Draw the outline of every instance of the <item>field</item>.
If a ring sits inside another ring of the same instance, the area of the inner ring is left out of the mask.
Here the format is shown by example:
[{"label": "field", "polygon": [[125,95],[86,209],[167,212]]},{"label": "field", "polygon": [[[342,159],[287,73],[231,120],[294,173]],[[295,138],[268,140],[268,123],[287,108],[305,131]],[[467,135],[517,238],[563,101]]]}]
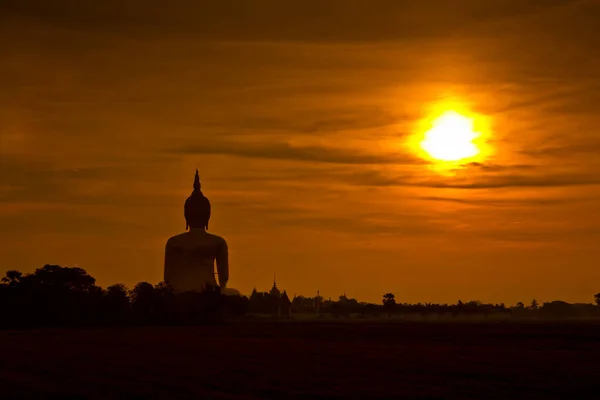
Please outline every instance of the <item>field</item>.
[{"label": "field", "polygon": [[0,389],[2,397],[37,397],[82,395],[88,398],[108,398],[121,397],[247,399],[270,398],[440,398],[508,399],[525,398],[600,398],[600,323],[466,323],[362,322],[263,322],[234,323],[222,326],[204,327],[0,331]]}]

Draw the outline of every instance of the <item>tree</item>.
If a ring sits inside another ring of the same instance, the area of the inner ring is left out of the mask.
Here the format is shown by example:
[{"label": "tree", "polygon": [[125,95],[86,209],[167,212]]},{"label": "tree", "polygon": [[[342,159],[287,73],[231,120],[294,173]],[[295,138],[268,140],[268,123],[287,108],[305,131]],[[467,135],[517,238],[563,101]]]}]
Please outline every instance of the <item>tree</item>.
[{"label": "tree", "polygon": [[[96,280],[81,268],[72,268],[55,265],[46,265],[32,273],[23,274],[19,271],[9,270],[4,278],[0,277],[0,304],[4,305],[0,322],[0,328],[79,326],[96,326],[100,324],[181,324],[200,323],[220,321],[225,309],[229,315],[243,315],[248,310],[248,299],[241,296],[223,296],[217,287],[212,287],[202,292],[174,292],[170,286],[163,282],[155,286],[146,282],[139,282],[130,293],[122,283],[110,286],[105,290],[95,285]],[[256,293],[257,298],[271,300],[267,294]]]},{"label": "tree", "polygon": [[539,308],[539,304],[536,299],[533,299],[529,307],[532,310],[538,310]]},{"label": "tree", "polygon": [[524,309],[525,307],[523,302],[519,302],[516,304],[516,308],[519,309]]},{"label": "tree", "polygon": [[393,312],[396,306],[395,295],[392,293],[385,293],[383,297],[383,305],[386,310],[387,310],[388,314],[388,318],[391,318]]},{"label": "tree", "polygon": [[10,270],[6,272],[6,276],[2,278],[2,282],[11,286],[13,286],[19,283],[22,277],[23,276],[21,272],[14,270]]},{"label": "tree", "polygon": [[597,305],[600,306],[600,293],[598,293],[594,295],[594,298]]},{"label": "tree", "polygon": [[123,284],[115,284],[108,287],[106,291],[106,297],[119,304],[125,304],[125,303],[129,304],[129,297],[127,287]]},{"label": "tree", "polygon": [[131,293],[131,303],[132,309],[139,322],[149,322],[154,315],[156,298],[154,287],[153,285],[147,282],[139,282],[134,288]]},{"label": "tree", "polygon": [[170,285],[165,282],[159,282],[154,288],[154,312],[158,322],[165,324],[172,324],[176,322],[176,304],[175,299],[176,295],[174,289]]},{"label": "tree", "polygon": [[105,317],[108,321],[119,322],[124,322],[129,311],[130,305],[130,300],[127,288],[122,284],[114,284],[107,288],[104,294],[104,307]]},{"label": "tree", "polygon": [[36,270],[33,275],[39,284],[53,286],[60,286],[70,290],[84,292],[90,292],[94,290],[96,280],[81,268],[73,267],[63,267],[56,265],[45,265],[45,266]]}]

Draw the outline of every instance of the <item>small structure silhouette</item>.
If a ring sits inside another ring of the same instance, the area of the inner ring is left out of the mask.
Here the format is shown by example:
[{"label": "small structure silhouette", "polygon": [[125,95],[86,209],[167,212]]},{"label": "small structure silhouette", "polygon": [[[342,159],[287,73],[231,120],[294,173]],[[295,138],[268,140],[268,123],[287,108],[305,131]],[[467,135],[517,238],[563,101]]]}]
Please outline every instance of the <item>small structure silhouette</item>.
[{"label": "small structure silhouette", "polygon": [[279,298],[281,297],[281,291],[278,289],[275,276],[274,274],[274,278],[273,285],[269,293],[270,295],[274,297]]},{"label": "small structure silhouette", "polygon": [[291,317],[292,311],[292,303],[289,298],[285,290],[284,290],[281,296],[280,297],[278,307],[278,317]]},{"label": "small structure silhouette", "polygon": [[277,307],[277,317],[291,317],[292,307],[292,303],[288,296],[286,291],[281,292],[277,285],[276,280],[276,276],[274,275],[273,285],[270,291],[269,290],[269,295],[273,300]]}]

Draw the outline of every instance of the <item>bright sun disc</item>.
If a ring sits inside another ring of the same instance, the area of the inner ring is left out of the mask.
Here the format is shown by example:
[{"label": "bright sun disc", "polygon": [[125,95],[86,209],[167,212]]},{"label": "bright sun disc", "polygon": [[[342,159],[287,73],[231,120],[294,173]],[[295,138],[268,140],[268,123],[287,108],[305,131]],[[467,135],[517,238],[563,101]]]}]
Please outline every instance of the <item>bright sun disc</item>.
[{"label": "bright sun disc", "polygon": [[475,157],[480,153],[480,150],[473,141],[481,135],[474,131],[474,124],[473,119],[464,116],[454,111],[447,111],[434,121],[430,130],[426,132],[423,140],[420,144],[421,148],[430,156],[435,159],[443,161],[455,161]]}]

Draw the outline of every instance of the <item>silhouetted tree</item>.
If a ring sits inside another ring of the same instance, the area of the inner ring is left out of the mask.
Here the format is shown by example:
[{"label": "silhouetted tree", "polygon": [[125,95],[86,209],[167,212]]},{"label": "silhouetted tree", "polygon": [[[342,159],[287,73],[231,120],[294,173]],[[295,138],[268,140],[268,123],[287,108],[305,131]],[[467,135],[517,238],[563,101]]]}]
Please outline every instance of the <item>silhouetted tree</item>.
[{"label": "silhouetted tree", "polygon": [[114,284],[107,288],[104,295],[104,301],[105,305],[104,309],[105,319],[114,323],[126,323],[130,310],[130,302],[129,293],[124,284]]},{"label": "silhouetted tree", "polygon": [[153,285],[147,282],[139,282],[131,292],[131,305],[133,313],[137,323],[148,322],[153,321],[155,310],[156,297]]},{"label": "silhouetted tree", "polygon": [[124,306],[125,304],[129,304],[129,292],[127,288],[124,284],[115,284],[110,286],[106,290],[106,296],[110,301],[118,306]]},{"label": "silhouetted tree", "polygon": [[138,283],[130,293],[123,284],[112,285],[105,290],[95,285],[95,279],[81,268],[71,268],[54,265],[46,265],[29,274],[24,274],[10,269],[0,281],[0,304],[5,305],[0,322],[0,327],[29,327],[108,324],[172,324],[176,323],[185,324],[204,323],[208,321],[220,321],[224,311],[233,316],[245,314],[249,300],[241,296],[222,296],[218,288],[210,288],[203,292],[175,293],[169,286],[162,282],[155,286],[145,282]]},{"label": "silhouetted tree", "polygon": [[11,303],[16,305],[7,316],[7,323],[17,326],[33,326],[86,324],[98,321],[102,298],[102,289],[94,285],[96,280],[80,268],[64,268],[57,265],[45,265],[44,267],[37,269],[31,274],[24,275],[17,271],[9,271],[3,281],[7,288],[5,295]]},{"label": "silhouetted tree", "polygon": [[539,304],[536,299],[533,299],[529,307],[532,310],[538,310],[539,308]]},{"label": "silhouetted tree", "polygon": [[396,307],[396,303],[395,296],[393,293],[385,293],[383,297],[383,305],[386,310],[388,314],[388,318],[391,318],[393,312]]},{"label": "silhouetted tree", "polygon": [[249,309],[249,298],[245,296],[225,296],[224,299],[227,311],[228,311],[229,315],[238,316],[243,315],[247,313]]},{"label": "silhouetted tree", "polygon": [[6,272],[6,276],[2,278],[2,282],[8,285],[12,286],[17,285],[20,281],[22,277],[22,273],[18,271],[14,270],[9,270]]},{"label": "silhouetted tree", "polygon": [[[20,328],[25,327],[112,324],[202,324],[222,321],[224,315],[235,316],[244,314],[248,311],[263,313],[275,313],[282,298],[267,292],[259,292],[254,289],[250,297],[222,295],[217,287],[212,287],[202,292],[176,292],[163,281],[155,286],[146,282],[140,282],[129,292],[123,284],[111,285],[105,290],[95,285],[96,280],[81,268],[67,268],[54,265],[46,265],[26,275],[10,269],[0,281],[0,304],[4,304],[0,327]],[[507,308],[504,304],[484,304],[478,301],[463,302],[459,300],[455,305],[429,303],[407,304],[397,305],[394,293],[385,293],[382,304],[361,303],[344,295],[336,301],[323,301],[322,297],[309,298],[302,296],[295,296],[291,304],[296,312],[316,312],[320,303],[322,312],[338,316],[366,315],[379,316],[384,309],[390,318],[395,311],[405,314],[430,315],[486,315],[508,313],[516,317],[573,318],[600,318],[600,293],[593,296],[598,307],[591,304],[571,304],[559,301],[545,303],[540,307],[535,298],[527,308],[521,301],[514,307]]]},{"label": "silhouetted tree", "polygon": [[84,292],[89,292],[95,289],[95,278],[89,275],[86,271],[81,268],[73,267],[61,267],[57,265],[45,265],[44,267],[35,271],[34,275],[37,281],[42,285],[57,286],[61,286],[69,290]]},{"label": "silhouetted tree", "polygon": [[161,282],[154,287],[154,299],[155,307],[154,311],[156,320],[158,323],[171,325],[182,321],[177,317],[176,302],[175,304],[176,295],[172,287],[165,282]]},{"label": "silhouetted tree", "polygon": [[516,304],[516,308],[519,309],[524,309],[525,307],[524,303],[523,302],[519,302]]}]

